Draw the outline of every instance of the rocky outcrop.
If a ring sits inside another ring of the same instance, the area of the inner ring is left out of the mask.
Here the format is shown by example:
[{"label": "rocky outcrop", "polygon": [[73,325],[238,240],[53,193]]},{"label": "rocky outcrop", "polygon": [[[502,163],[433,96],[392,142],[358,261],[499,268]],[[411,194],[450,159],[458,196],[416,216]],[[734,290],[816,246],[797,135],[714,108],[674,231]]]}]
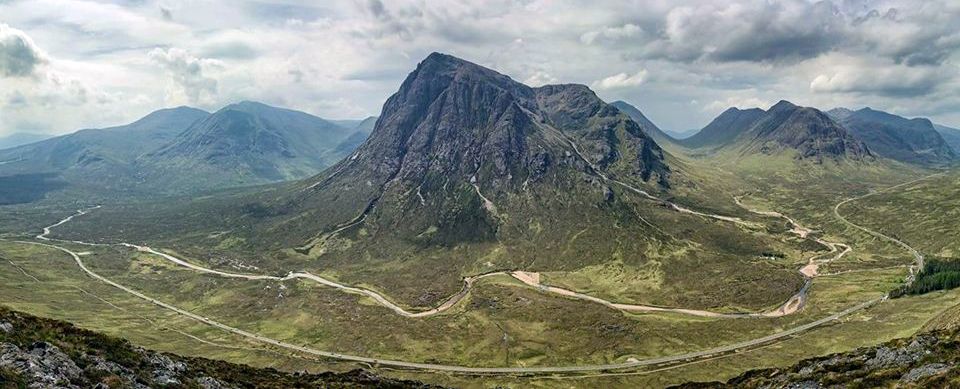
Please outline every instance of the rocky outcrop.
[{"label": "rocky outcrop", "polygon": [[122,388],[143,389],[161,387],[217,389],[248,388],[289,388],[293,387],[356,388],[370,387],[411,388],[425,388],[430,387],[419,382],[388,379],[366,371],[357,370],[346,373],[287,373],[273,369],[262,369],[199,358],[189,358],[160,353],[133,346],[124,341],[74,327],[66,323],[34,317],[0,308],[0,322],[6,330],[0,332],[0,387],[9,387],[78,389],[83,388]]},{"label": "rocky outcrop", "polygon": [[30,387],[43,388],[61,387],[66,388],[80,388],[76,384],[81,383],[82,370],[65,354],[56,346],[41,341],[22,348],[10,343],[0,343],[0,367],[12,371],[21,376]]},{"label": "rocky outcrop", "polygon": [[892,341],[876,347],[862,348],[850,352],[802,361],[792,367],[749,371],[724,383],[688,383],[677,387],[682,388],[834,388],[857,387],[899,387],[916,388],[953,387],[960,383],[960,331],[925,333],[910,338]]}]

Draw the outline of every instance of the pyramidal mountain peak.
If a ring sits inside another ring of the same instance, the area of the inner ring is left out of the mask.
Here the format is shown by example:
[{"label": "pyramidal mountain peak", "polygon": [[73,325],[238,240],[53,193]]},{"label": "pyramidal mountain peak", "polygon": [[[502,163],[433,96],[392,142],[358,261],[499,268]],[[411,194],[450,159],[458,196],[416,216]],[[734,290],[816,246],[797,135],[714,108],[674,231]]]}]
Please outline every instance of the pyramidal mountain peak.
[{"label": "pyramidal mountain peak", "polygon": [[[667,188],[672,171],[660,146],[631,118],[604,102],[585,85],[567,84],[529,87],[491,69],[449,55],[434,53],[419,63],[385,104],[369,138],[351,155],[318,176],[303,181],[301,191],[277,201],[276,208],[324,215],[322,221],[363,221],[367,228],[381,229],[403,222],[403,228],[394,228],[390,233],[406,239],[423,239],[422,232],[434,226],[437,232],[428,238],[442,244],[472,240],[492,240],[498,230],[511,224],[503,215],[530,212],[545,205],[530,198],[577,195],[570,202],[587,205],[604,201],[609,191],[606,176],[653,188]],[[334,224],[299,230],[320,231],[338,227]]]}]

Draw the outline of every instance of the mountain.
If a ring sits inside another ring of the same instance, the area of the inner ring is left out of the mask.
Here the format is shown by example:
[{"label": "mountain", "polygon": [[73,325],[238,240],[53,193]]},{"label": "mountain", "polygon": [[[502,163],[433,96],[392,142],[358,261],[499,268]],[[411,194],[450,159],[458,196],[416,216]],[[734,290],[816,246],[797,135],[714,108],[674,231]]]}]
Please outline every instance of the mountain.
[{"label": "mountain", "polygon": [[705,127],[694,135],[682,141],[682,144],[692,147],[712,147],[725,145],[733,141],[741,134],[753,126],[766,112],[758,108],[743,110],[732,107],[722,113]]},{"label": "mountain", "polygon": [[0,137],[0,150],[36,142],[52,137],[49,135],[33,133],[15,133]]},{"label": "mountain", "polygon": [[156,148],[171,140],[192,123],[209,115],[206,111],[187,107],[157,110],[128,125],[99,129],[87,129],[10,149],[0,151],[0,161],[19,160],[17,163],[0,166],[1,172],[29,167],[36,171],[45,172],[59,172],[100,163],[118,163],[131,160],[143,153]]},{"label": "mountain", "polygon": [[[424,59],[385,103],[370,137],[346,158],[316,176],[241,200],[210,200],[217,208],[204,214],[219,214],[216,223],[230,223],[230,232],[204,241],[205,251],[186,242],[182,249],[204,258],[214,255],[241,257],[267,269],[282,263],[299,263],[306,268],[322,263],[327,270],[337,269],[343,280],[386,286],[396,298],[416,306],[429,305],[460,287],[461,275],[476,266],[516,268],[535,255],[549,257],[538,262],[546,266],[563,262],[585,266],[608,259],[616,245],[591,243],[599,233],[610,239],[614,236],[641,253],[658,233],[633,214],[627,202],[644,198],[604,179],[610,177],[650,191],[666,191],[672,180],[671,157],[629,117],[601,100],[587,86],[568,84],[531,88],[492,70],[452,56],[434,53]],[[582,250],[564,251],[568,238],[584,230],[584,226],[617,222],[617,230],[593,229],[581,233]],[[206,220],[191,224],[191,228],[223,228]],[[413,275],[435,279],[428,286],[415,279]],[[211,253],[208,244],[222,248],[219,254]],[[650,203],[647,207],[669,212]]]},{"label": "mountain", "polygon": [[531,88],[494,71],[451,56],[435,53],[427,57],[387,101],[370,138],[350,157],[310,182],[307,190],[325,207],[333,207],[349,219],[382,204],[377,216],[387,224],[402,220],[418,234],[432,225],[440,225],[438,240],[486,239],[496,230],[497,212],[490,203],[538,186],[551,191],[572,186],[593,169],[621,173],[641,181],[667,185],[670,171],[664,160],[664,153],[636,122],[601,100],[584,85],[553,85]]},{"label": "mountain", "polygon": [[[342,127],[332,122],[302,112],[274,107],[254,102],[242,102],[228,106],[193,124],[166,145],[138,159],[137,163],[148,171],[147,180],[172,185],[187,183],[200,179],[217,186],[229,186],[265,183],[303,178],[314,174],[346,156],[357,142],[352,136],[358,131]],[[349,146],[337,148],[346,141]],[[187,176],[181,172],[191,172]]]},{"label": "mountain", "polygon": [[667,134],[646,117],[639,109],[632,105],[621,100],[619,100],[609,104],[626,114],[638,124],[644,132],[653,138],[656,142],[661,143],[671,142],[675,141],[674,138]]},{"label": "mountain", "polygon": [[[99,129],[88,129],[38,142],[0,151],[0,178],[18,177],[15,181],[29,186],[31,191],[45,193],[50,189],[66,187],[65,182],[97,192],[127,191],[138,186],[137,170],[132,163],[137,157],[170,141],[191,124],[210,114],[187,106],[156,111],[128,125]],[[8,191],[23,192],[24,188],[9,186],[0,190],[0,198]],[[17,196],[34,200],[37,196]],[[49,181],[50,185],[42,184]]]},{"label": "mountain", "polygon": [[794,154],[796,158],[821,162],[826,159],[840,160],[847,159],[858,161],[873,158],[869,148],[825,113],[814,108],[798,106],[786,101],[781,101],[765,111],[755,109],[741,110],[734,108],[728,109],[696,135],[681,142],[689,147],[734,150],[742,155],[760,154],[773,155],[788,151]]},{"label": "mountain", "polygon": [[855,111],[842,108],[830,110],[829,114],[852,133],[863,141],[872,151],[881,156],[903,162],[922,164],[941,164],[948,163],[957,158],[956,152],[950,147],[928,119],[920,118],[910,119],[869,108],[865,108]]},{"label": "mountain", "polygon": [[52,190],[70,187],[98,197],[180,194],[204,190],[281,181],[307,177],[317,173],[348,155],[368,136],[371,119],[353,121],[350,127],[344,127],[302,112],[272,107],[254,102],[243,102],[225,107],[213,114],[195,108],[183,107],[158,110],[130,124],[102,129],[88,129],[34,143],[0,151],[0,182],[12,180],[26,186],[0,188],[0,203],[21,199],[35,199]]},{"label": "mountain", "polygon": [[944,140],[955,152],[960,153],[960,129],[953,128],[937,124],[934,125],[935,130],[942,136]]},{"label": "mountain", "polygon": [[332,122],[338,125],[338,126],[359,131],[363,131],[367,133],[373,130],[376,123],[377,117],[375,116],[370,116],[366,118],[359,120],[350,119],[340,120],[329,120]]}]

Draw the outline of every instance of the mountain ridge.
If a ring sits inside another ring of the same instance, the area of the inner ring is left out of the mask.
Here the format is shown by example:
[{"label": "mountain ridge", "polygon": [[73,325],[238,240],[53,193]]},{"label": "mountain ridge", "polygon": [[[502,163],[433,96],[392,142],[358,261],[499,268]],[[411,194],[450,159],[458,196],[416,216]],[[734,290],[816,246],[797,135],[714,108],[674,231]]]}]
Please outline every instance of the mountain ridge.
[{"label": "mountain ridge", "polygon": [[783,99],[766,110],[756,108],[743,110],[734,107],[725,111],[694,136],[680,142],[688,147],[718,150],[734,150],[741,155],[774,155],[789,150],[795,151],[795,158],[820,163],[826,160],[838,160],[868,161],[874,158],[869,148],[825,113],[815,108],[799,106]]},{"label": "mountain ridge", "polygon": [[866,107],[856,111],[844,108],[835,108],[827,113],[832,116],[840,123],[861,139],[874,151],[881,156],[903,162],[926,165],[935,165],[949,163],[957,158],[957,154],[946,142],[930,120],[923,118],[909,119],[896,115]]},{"label": "mountain ridge", "polygon": [[[365,128],[346,128],[306,113],[248,101],[228,105],[214,113],[185,106],[161,109],[150,113],[129,124],[99,129],[88,129],[0,151],[0,177],[20,176],[26,179],[34,176],[57,181],[56,189],[77,189],[96,197],[104,197],[176,194],[235,186],[266,183],[306,177],[315,174],[351,152],[368,135]],[[230,155],[242,155],[241,151],[252,153],[251,162]],[[273,164],[259,161],[271,159],[285,163]],[[269,130],[264,130],[265,123],[269,123]],[[355,127],[366,122],[356,121]],[[217,171],[216,166],[226,167]]]}]

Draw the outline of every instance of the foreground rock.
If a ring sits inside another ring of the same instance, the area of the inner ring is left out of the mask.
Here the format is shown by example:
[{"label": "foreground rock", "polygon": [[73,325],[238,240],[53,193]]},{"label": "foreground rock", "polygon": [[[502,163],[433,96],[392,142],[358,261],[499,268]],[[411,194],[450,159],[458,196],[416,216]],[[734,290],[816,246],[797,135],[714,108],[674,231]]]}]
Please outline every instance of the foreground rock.
[{"label": "foreground rock", "polygon": [[726,382],[690,383],[679,386],[679,388],[723,388],[727,387],[748,388],[845,388],[853,387],[870,388],[882,387],[911,388],[931,388],[960,387],[960,329],[920,334],[911,338],[895,340],[879,346],[858,349],[850,352],[805,360],[789,368],[764,369],[747,372]]},{"label": "foreground rock", "polygon": [[293,374],[270,369],[263,369],[200,358],[189,358],[156,352],[133,346],[123,340],[76,328],[67,323],[34,317],[0,308],[0,380],[0,388],[133,388],[140,389],[160,387],[217,389],[238,388],[365,388],[424,388],[429,386],[418,382],[387,379],[361,369],[345,373]]}]

